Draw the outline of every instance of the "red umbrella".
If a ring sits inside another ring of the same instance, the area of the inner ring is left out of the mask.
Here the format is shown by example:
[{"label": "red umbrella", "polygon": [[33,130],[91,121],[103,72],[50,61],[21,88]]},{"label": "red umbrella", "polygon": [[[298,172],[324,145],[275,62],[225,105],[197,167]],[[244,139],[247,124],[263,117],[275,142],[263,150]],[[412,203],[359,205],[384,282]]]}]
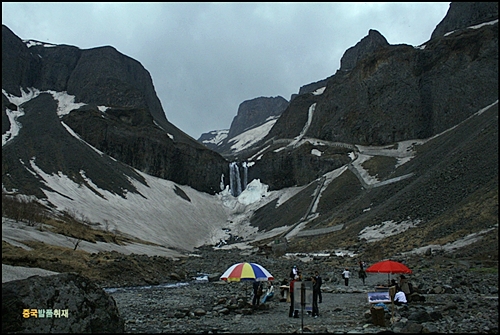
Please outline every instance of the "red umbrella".
[{"label": "red umbrella", "polygon": [[390,274],[411,274],[412,272],[413,271],[403,264],[395,261],[387,260],[383,260],[385,261],[378,262],[372,265],[365,270],[366,272],[377,273],[388,273],[389,282],[390,284]]}]

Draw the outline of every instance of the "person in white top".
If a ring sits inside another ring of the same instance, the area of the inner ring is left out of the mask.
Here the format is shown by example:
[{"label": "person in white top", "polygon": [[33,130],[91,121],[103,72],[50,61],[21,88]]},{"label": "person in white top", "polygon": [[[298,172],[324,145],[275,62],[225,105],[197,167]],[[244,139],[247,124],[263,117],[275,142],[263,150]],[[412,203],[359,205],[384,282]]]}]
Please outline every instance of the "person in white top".
[{"label": "person in white top", "polygon": [[407,303],[407,301],[405,293],[399,288],[398,292],[395,294],[394,298],[394,302],[397,306],[406,305]]},{"label": "person in white top", "polygon": [[343,277],[345,282],[345,286],[348,286],[350,274],[350,270],[349,272],[348,268],[345,268],[345,269],[342,274]]}]

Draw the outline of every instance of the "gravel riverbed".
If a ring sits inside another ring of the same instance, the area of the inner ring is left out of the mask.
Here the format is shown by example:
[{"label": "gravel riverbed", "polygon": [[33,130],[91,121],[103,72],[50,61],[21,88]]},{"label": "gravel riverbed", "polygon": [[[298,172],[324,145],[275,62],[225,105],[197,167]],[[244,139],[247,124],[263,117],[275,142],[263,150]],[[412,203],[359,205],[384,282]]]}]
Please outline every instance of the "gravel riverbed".
[{"label": "gravel riverbed", "polygon": [[[402,307],[388,305],[383,314],[384,324],[378,324],[370,312],[371,305],[368,301],[367,292],[374,291],[375,286],[388,281],[388,274],[369,274],[364,285],[356,275],[346,287],[337,274],[317,262],[313,264],[299,262],[299,266],[308,274],[319,268],[324,281],[322,289],[323,300],[319,307],[320,316],[314,319],[306,312],[303,318],[288,318],[289,303],[280,298],[278,286],[290,268],[284,266],[278,273],[275,283],[276,294],[257,309],[251,307],[252,292],[251,285],[240,282],[227,283],[218,279],[221,273],[208,274],[210,281],[193,280],[193,276],[183,281],[172,280],[160,285],[114,288],[106,289],[114,299],[125,322],[125,332],[130,333],[197,333],[201,334],[232,333],[294,333],[299,332],[322,333],[368,333],[391,332],[414,333],[498,333],[498,271],[480,273],[470,270],[475,267],[485,267],[481,264],[451,259],[440,259],[436,269],[437,259],[411,260],[414,272],[410,279],[424,301],[412,302]],[[205,267],[213,258],[202,257],[185,263],[186,274],[191,269],[210,269]]]}]

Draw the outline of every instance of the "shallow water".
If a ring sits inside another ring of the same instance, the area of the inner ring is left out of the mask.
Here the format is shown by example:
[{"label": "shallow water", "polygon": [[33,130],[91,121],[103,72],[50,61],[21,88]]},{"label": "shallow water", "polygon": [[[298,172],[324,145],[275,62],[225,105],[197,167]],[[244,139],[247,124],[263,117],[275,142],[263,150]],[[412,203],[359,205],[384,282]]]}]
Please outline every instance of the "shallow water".
[{"label": "shallow water", "polygon": [[183,286],[189,285],[191,284],[184,282],[180,282],[182,283],[168,284],[151,285],[139,286],[119,287],[117,288],[103,288],[103,290],[109,294],[111,293],[126,292],[130,292],[135,291],[152,289],[165,288],[177,288]]}]

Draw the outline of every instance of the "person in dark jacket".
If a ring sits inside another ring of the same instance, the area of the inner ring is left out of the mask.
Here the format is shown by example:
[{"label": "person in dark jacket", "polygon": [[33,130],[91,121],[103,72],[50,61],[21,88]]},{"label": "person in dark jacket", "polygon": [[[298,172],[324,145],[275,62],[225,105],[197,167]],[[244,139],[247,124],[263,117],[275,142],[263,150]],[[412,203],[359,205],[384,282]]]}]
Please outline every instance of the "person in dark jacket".
[{"label": "person in dark jacket", "polygon": [[367,276],[365,271],[364,269],[360,269],[358,274],[360,279],[362,279],[363,285],[365,285],[365,280]]},{"label": "person in dark jacket", "polygon": [[319,288],[319,284],[316,278],[318,277],[314,276],[312,278],[313,287],[313,291],[312,310],[312,317],[316,318],[319,316],[318,297],[320,289]]},{"label": "person in dark jacket", "polygon": [[253,297],[252,304],[253,306],[257,306],[260,304],[260,300],[262,293],[263,290],[262,283],[256,280],[253,283]]},{"label": "person in dark jacket", "polygon": [[321,303],[322,303],[322,297],[321,290],[322,280],[321,276],[320,276],[318,271],[315,271],[315,279],[317,283],[318,287],[318,302]]}]

